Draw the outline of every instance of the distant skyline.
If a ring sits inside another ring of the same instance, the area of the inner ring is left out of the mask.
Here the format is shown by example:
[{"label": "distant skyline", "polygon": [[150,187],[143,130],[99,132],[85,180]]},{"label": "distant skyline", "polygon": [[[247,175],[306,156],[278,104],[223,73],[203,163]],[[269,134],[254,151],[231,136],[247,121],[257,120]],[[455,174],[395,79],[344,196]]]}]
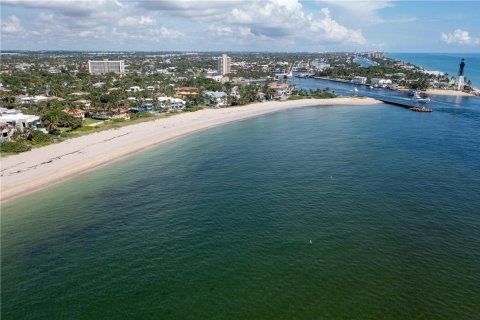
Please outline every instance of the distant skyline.
[{"label": "distant skyline", "polygon": [[305,51],[309,52],[338,51],[432,52],[475,53],[480,52],[480,24],[477,20],[480,9],[480,1],[358,1],[318,0],[314,1],[282,0],[251,1],[231,0],[196,1],[190,0],[134,1],[112,0],[71,1],[65,0],[47,1],[39,0],[1,0],[1,50],[141,51]]}]

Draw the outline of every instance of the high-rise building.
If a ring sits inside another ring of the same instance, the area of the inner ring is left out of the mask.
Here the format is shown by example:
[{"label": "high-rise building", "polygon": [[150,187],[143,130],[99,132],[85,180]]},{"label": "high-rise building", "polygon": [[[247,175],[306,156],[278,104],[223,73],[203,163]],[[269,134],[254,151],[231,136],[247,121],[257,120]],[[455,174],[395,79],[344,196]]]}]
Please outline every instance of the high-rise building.
[{"label": "high-rise building", "polygon": [[119,73],[123,73],[125,72],[124,65],[124,61],[108,61],[110,60],[95,61],[89,60],[88,63],[89,70],[90,74],[104,74],[110,72]]},{"label": "high-rise building", "polygon": [[222,76],[230,73],[230,66],[231,58],[229,57],[225,54],[223,54],[221,58],[220,56],[218,59],[218,75],[222,75]]},{"label": "high-rise building", "polygon": [[368,52],[367,55],[369,58],[373,58],[382,59],[384,58],[384,52],[376,51],[374,52]]}]

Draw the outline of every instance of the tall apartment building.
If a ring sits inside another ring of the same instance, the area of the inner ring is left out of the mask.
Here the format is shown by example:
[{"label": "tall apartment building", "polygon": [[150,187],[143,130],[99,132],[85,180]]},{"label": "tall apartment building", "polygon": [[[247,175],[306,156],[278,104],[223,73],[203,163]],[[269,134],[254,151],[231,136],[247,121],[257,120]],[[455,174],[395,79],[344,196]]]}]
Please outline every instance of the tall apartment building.
[{"label": "tall apartment building", "polygon": [[384,57],[384,52],[377,51],[375,52],[368,52],[367,55],[369,58],[374,58],[383,59]]},{"label": "tall apartment building", "polygon": [[111,61],[107,60],[99,61],[94,61],[90,60],[88,61],[89,73],[92,74],[104,74],[110,72],[119,73],[123,73],[125,72],[124,65],[124,61]]},{"label": "tall apartment building", "polygon": [[222,76],[230,73],[230,66],[231,58],[229,57],[225,54],[223,54],[221,58],[220,56],[218,59],[218,75],[222,75]]}]

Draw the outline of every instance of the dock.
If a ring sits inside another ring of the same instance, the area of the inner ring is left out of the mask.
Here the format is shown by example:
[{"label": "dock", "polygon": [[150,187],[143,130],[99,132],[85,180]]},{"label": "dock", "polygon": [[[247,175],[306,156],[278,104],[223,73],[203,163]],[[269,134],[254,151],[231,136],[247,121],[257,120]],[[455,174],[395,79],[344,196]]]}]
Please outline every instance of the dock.
[{"label": "dock", "polygon": [[388,99],[376,97],[374,98],[376,99],[387,104],[389,104],[402,107],[416,112],[431,112],[434,110],[433,109],[425,107],[420,107],[411,103],[404,102],[402,101]]}]

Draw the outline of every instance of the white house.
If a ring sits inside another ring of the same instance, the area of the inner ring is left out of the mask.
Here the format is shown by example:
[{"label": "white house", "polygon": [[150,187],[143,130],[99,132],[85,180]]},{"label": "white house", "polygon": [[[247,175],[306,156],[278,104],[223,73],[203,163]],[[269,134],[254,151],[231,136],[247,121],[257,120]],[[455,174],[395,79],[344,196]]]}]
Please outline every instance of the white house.
[{"label": "white house", "polygon": [[127,92],[139,92],[144,90],[142,89],[138,86],[134,86],[130,87],[128,90],[127,88]]},{"label": "white house", "polygon": [[285,83],[271,83],[268,88],[275,90],[275,95],[273,96],[277,99],[284,99],[288,97],[292,94],[294,88],[292,85]]},{"label": "white house", "polygon": [[376,86],[385,86],[390,85],[392,84],[392,80],[390,79],[376,78],[372,78],[371,81],[371,85]]},{"label": "white house", "polygon": [[357,84],[365,84],[367,80],[367,78],[365,77],[360,76],[356,76],[350,81]]},{"label": "white house", "polygon": [[84,106],[85,108],[89,108],[91,106],[91,102],[90,100],[80,99],[78,100],[73,101],[74,104]]},{"label": "white house", "polygon": [[26,115],[21,112],[15,113],[8,113],[0,115],[0,122],[3,122],[21,131],[27,128],[31,128],[37,130],[41,130],[40,123],[40,117],[35,115]]},{"label": "white house", "polygon": [[235,86],[231,88],[230,96],[237,98],[240,98],[240,90],[238,86]]},{"label": "white house", "polygon": [[44,101],[48,100],[48,97],[41,95],[32,96],[28,96],[20,95],[21,96],[16,96],[15,102],[18,104],[36,104],[42,101]]},{"label": "white house", "polygon": [[174,110],[182,110],[184,109],[186,105],[185,101],[179,98],[169,97],[158,97],[158,105],[160,108]]},{"label": "white house", "polygon": [[32,64],[25,63],[21,63],[16,65],[15,64],[15,68],[18,70],[24,71],[30,69],[31,65]]},{"label": "white house", "polygon": [[204,101],[204,103],[209,106],[212,106],[219,107],[227,105],[227,95],[225,92],[213,91],[207,91],[203,93]]}]

